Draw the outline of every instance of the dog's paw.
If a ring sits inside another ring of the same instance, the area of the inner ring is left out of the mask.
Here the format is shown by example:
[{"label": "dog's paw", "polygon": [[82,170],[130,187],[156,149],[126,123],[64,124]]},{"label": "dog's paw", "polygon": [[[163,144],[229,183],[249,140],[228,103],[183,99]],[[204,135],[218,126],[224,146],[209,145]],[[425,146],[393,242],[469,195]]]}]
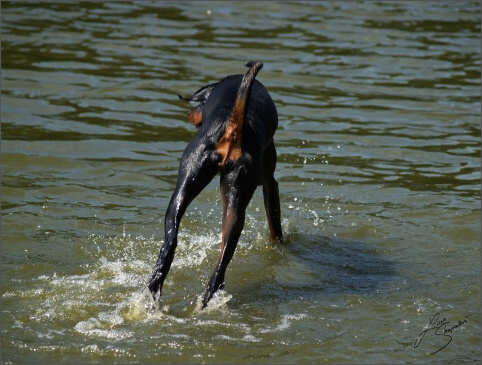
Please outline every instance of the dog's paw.
[{"label": "dog's paw", "polygon": [[161,294],[161,279],[160,274],[156,273],[155,273],[150,280],[148,284],[148,288],[154,301],[156,301],[160,300]]},{"label": "dog's paw", "polygon": [[225,290],[217,290],[212,296],[208,303],[202,304],[200,309],[202,310],[200,311],[205,311],[209,312],[214,310],[218,310],[222,308],[231,300],[233,296],[232,294],[228,294]]},{"label": "dog's paw", "polygon": [[223,291],[225,287],[225,283],[223,279],[218,285],[216,282],[216,278],[214,275],[206,287],[205,293],[202,301],[202,305],[201,307],[202,309],[206,308],[208,303],[219,290]]}]

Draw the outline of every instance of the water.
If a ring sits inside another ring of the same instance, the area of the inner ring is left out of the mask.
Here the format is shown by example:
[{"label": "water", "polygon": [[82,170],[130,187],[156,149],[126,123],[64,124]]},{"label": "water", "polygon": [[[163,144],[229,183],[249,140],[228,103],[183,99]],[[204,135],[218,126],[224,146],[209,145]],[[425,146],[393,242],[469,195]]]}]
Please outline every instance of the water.
[{"label": "water", "polygon": [[[480,4],[476,2],[295,2],[173,2],[3,3],[2,8],[2,157],[2,317],[1,360],[5,363],[454,363],[480,361],[480,234]],[[275,139],[279,155],[276,177],[279,181],[285,244],[270,243],[260,190],[249,206],[245,228],[226,278],[226,291],[217,296],[206,310],[200,311],[200,297],[217,259],[220,244],[222,203],[216,178],[191,205],[182,223],[176,256],[158,308],[151,301],[145,287],[163,240],[163,216],[175,184],[180,155],[196,132],[185,118],[190,106],[177,99],[229,74],[243,73],[247,60],[262,60],[265,66],[258,76],[276,102],[280,119]],[[438,336],[429,321],[448,331]]]}]

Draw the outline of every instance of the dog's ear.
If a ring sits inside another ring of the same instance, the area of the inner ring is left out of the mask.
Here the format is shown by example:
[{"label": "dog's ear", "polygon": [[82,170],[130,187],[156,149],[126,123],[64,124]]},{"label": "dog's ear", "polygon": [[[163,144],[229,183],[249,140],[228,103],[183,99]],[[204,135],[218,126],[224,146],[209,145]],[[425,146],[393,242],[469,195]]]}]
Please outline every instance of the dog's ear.
[{"label": "dog's ear", "polygon": [[196,130],[200,130],[202,123],[202,110],[205,103],[209,97],[212,91],[220,82],[214,83],[206,86],[200,89],[194,93],[195,94],[188,98],[183,97],[178,94],[179,99],[193,103],[201,103],[192,109],[188,114],[189,121],[196,126]]},{"label": "dog's ear", "polygon": [[187,98],[183,97],[182,96],[178,94],[179,99],[187,101],[191,103],[199,103],[204,104],[208,98],[212,91],[219,83],[215,83],[205,86],[194,93],[191,97]]}]

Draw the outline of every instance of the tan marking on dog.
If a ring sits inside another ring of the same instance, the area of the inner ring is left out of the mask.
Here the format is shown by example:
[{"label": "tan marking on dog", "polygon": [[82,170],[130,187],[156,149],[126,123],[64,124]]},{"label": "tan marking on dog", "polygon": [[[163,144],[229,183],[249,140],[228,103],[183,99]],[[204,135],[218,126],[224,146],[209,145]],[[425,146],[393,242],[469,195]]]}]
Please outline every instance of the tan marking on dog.
[{"label": "tan marking on dog", "polygon": [[[223,221],[222,238],[219,258],[218,259],[218,264],[222,260],[224,253],[226,243],[226,239],[229,232],[234,226],[236,218],[237,218],[237,212],[231,207],[224,207],[223,217]],[[227,202],[225,200],[224,203],[226,206]]]},{"label": "tan marking on dog", "polygon": [[240,130],[235,125],[230,122],[227,127],[225,133],[216,146],[217,152],[222,156],[222,160],[219,165],[223,168],[228,160],[232,160],[236,161],[240,158],[242,154],[241,145],[242,134]]},{"label": "tan marking on dog", "polygon": [[241,140],[242,142],[242,131],[244,120],[244,111],[246,103],[244,99],[237,98],[231,117],[226,128],[225,133],[216,146],[217,152],[221,154],[222,160],[219,166],[224,167],[228,160],[238,160],[242,155]]},{"label": "tan marking on dog", "polygon": [[197,127],[201,124],[202,120],[202,107],[200,106],[193,108],[188,115],[189,121],[194,125]]}]

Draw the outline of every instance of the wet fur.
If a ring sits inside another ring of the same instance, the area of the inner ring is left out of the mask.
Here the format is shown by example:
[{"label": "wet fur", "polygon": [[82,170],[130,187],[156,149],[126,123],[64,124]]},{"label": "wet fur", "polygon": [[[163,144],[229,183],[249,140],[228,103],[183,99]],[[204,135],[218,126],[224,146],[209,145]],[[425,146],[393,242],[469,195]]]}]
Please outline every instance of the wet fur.
[{"label": "wet fur", "polygon": [[245,75],[231,75],[216,83],[208,85],[200,89],[190,98],[178,97],[192,103],[199,103],[188,115],[190,122],[196,126],[198,133],[185,149],[180,164],[177,184],[167,209],[165,220],[165,239],[154,270],[149,282],[149,288],[155,300],[160,298],[162,287],[174,257],[180,221],[188,206],[192,201],[216,175],[220,173],[221,192],[223,200],[223,224],[221,250],[215,270],[206,287],[202,303],[203,309],[217,290],[224,288],[225,271],[233,255],[245,222],[245,211],[258,185],[262,185],[265,205],[271,239],[282,241],[278,184],[274,178],[277,155],[273,140],[278,122],[277,112],[274,102],[265,88],[255,77],[264,64],[257,62],[250,62],[245,65],[250,68]]}]

